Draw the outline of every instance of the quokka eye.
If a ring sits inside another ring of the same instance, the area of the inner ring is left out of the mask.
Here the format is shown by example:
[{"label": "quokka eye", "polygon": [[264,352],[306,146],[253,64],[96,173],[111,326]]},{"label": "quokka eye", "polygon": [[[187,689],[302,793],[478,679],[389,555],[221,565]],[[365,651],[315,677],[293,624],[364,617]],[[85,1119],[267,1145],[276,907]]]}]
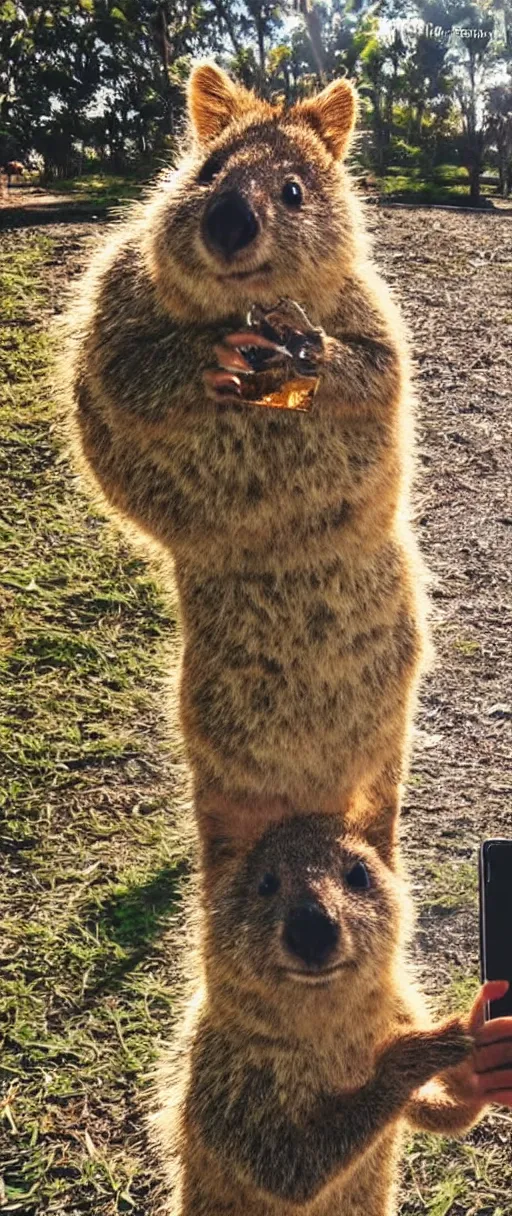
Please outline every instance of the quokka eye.
[{"label": "quokka eye", "polygon": [[222,156],[218,153],[212,153],[204,163],[198,175],[198,180],[199,184],[204,185],[210,184],[214,178],[220,171],[222,167]]},{"label": "quokka eye", "polygon": [[283,187],[282,192],[282,200],[289,208],[298,208],[302,205],[303,199],[303,192],[299,183],[295,181],[287,181]]},{"label": "quokka eye", "polygon": [[280,883],[278,877],[272,873],[266,873],[259,884],[258,890],[258,894],[265,897],[268,897],[276,894],[279,889]]},{"label": "quokka eye", "polygon": [[353,889],[362,890],[366,890],[370,888],[371,884],[370,877],[365,865],[362,861],[358,861],[346,874],[345,879],[348,886]]}]

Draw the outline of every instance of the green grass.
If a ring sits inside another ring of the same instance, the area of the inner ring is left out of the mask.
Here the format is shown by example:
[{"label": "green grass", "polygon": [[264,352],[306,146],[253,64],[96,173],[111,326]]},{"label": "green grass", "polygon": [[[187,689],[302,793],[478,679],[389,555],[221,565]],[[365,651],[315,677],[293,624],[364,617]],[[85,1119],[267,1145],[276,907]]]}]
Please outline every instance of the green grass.
[{"label": "green grass", "polygon": [[182,769],[165,744],[160,663],[164,640],[173,633],[172,619],[144,565],[82,497],[58,438],[55,409],[46,379],[51,343],[42,325],[51,290],[52,242],[39,234],[4,236],[0,253],[0,294],[3,303],[0,342],[2,500],[0,506],[0,680],[3,693],[0,717],[0,846],[5,860],[0,867],[0,1044],[4,1096],[0,1104],[0,1154],[5,1212],[102,1213],[145,1211],[148,1175],[141,1138],[140,1092],[159,1040],[169,1032],[175,1005],[171,942],[164,936],[180,902],[185,847],[172,831],[172,792],[181,788]]},{"label": "green grass", "polygon": [[[380,193],[391,201],[397,201],[433,204],[469,205],[469,179],[465,168],[453,165],[442,165],[436,168],[432,180],[425,179],[418,168],[408,169],[391,165],[386,174],[375,179]],[[497,187],[486,182],[481,182],[481,194],[484,198],[495,196]]]},{"label": "green grass", "polygon": [[461,637],[458,637],[453,640],[452,645],[455,650],[462,655],[467,657],[471,657],[479,653],[481,649],[481,646],[479,641],[475,639],[469,639]]},{"label": "green grass", "polygon": [[496,1137],[494,1144],[478,1125],[469,1138],[459,1141],[438,1136],[423,1134],[413,1135],[407,1144],[403,1171],[405,1200],[400,1209],[400,1216],[512,1216],[512,1160],[509,1149],[512,1126],[512,1118],[508,1115],[487,1116],[487,1127],[492,1126]]},{"label": "green grass", "polygon": [[129,176],[97,172],[99,173],[87,173],[82,176],[69,179],[59,180],[51,184],[48,189],[58,194],[69,194],[77,202],[91,204],[98,208],[109,207],[126,200],[135,199],[140,196],[144,182],[151,176],[148,172],[142,176],[133,175]]},{"label": "green grass", "polygon": [[447,862],[434,866],[430,866],[424,874],[421,904],[423,910],[439,916],[460,910],[476,908],[478,896],[478,888],[476,868],[473,862]]}]

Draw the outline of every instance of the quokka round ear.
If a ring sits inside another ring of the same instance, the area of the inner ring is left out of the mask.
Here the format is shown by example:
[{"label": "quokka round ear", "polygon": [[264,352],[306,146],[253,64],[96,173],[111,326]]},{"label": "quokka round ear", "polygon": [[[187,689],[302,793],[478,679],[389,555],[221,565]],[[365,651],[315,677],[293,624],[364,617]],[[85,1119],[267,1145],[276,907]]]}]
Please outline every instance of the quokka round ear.
[{"label": "quokka round ear", "polygon": [[340,78],[330,84],[315,97],[299,103],[291,111],[291,118],[306,123],[318,134],[335,159],[342,159],[347,152],[354,129],[357,116],[357,95],[354,87],[346,78]]},{"label": "quokka round ear", "polygon": [[396,862],[398,842],[398,816],[396,807],[384,805],[360,816],[354,815],[351,820],[350,827],[358,837],[362,839],[374,849],[387,867],[394,869]]},{"label": "quokka round ear", "polygon": [[219,136],[230,123],[253,111],[257,114],[269,111],[269,107],[241,85],[235,84],[223,70],[210,61],[196,64],[189,78],[187,94],[189,115],[194,132],[200,143],[207,143]]},{"label": "quokka round ear", "polygon": [[205,852],[205,856],[220,863],[224,860],[247,856],[268,829],[290,814],[290,807],[284,800],[276,797],[272,798],[245,797],[240,799],[221,794],[205,793],[197,791],[195,797],[195,814],[202,848]]}]

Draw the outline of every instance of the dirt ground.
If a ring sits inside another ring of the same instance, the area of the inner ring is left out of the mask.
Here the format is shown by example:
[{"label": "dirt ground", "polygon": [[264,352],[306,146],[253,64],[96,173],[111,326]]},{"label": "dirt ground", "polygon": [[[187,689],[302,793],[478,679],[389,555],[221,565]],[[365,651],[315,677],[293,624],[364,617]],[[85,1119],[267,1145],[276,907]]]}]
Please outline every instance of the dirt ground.
[{"label": "dirt ground", "polygon": [[[477,848],[483,836],[512,835],[512,797],[510,734],[512,711],[511,651],[512,485],[512,220],[503,214],[465,214],[440,210],[367,208],[378,263],[399,296],[412,335],[416,371],[418,453],[416,511],[422,549],[432,574],[433,622],[436,662],[423,688],[415,738],[412,770],[403,810],[403,841],[419,915],[414,947],[419,971],[439,1013],[470,1001],[478,977]],[[426,1211],[435,1216],[512,1216],[512,1118],[496,1110],[459,1146],[429,1137],[416,1137],[406,1157],[402,1211],[410,1216]],[[90,242],[98,238],[98,224],[46,225],[45,234],[53,243],[53,306],[57,309],[66,277],[84,262]],[[23,241],[25,233],[11,233],[9,239]],[[65,1212],[88,1210],[70,1205]],[[52,1205],[36,1210],[61,1211]]]}]

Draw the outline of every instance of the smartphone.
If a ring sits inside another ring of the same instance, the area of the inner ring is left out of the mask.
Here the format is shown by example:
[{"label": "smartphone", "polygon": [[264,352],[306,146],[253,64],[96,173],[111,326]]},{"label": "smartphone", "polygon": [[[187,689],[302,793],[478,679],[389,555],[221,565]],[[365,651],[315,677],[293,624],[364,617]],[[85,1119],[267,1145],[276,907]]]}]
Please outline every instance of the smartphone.
[{"label": "smartphone", "polygon": [[479,868],[480,914],[480,954],[482,983],[491,980],[508,980],[510,985],[508,992],[502,999],[487,1004],[485,1012],[486,1020],[512,1015],[512,840],[502,839],[493,839],[483,842],[480,849]]}]

